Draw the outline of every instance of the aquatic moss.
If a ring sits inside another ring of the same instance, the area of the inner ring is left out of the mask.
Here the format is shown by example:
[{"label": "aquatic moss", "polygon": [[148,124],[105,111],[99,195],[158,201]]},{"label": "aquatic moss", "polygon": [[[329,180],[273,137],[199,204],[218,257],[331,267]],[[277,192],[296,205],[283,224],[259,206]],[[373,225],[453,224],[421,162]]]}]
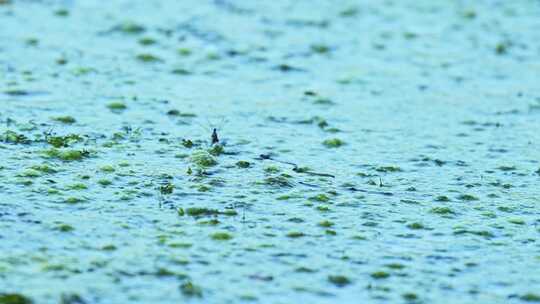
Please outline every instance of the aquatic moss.
[{"label": "aquatic moss", "polygon": [[430,213],[445,215],[448,214],[454,214],[454,212],[451,208],[447,207],[435,207],[430,210]]},{"label": "aquatic moss", "polygon": [[521,219],[513,218],[515,219],[509,219],[508,222],[516,225],[524,225],[525,223],[525,221]]},{"label": "aquatic moss", "polygon": [[188,139],[182,139],[182,144],[185,148],[189,148],[188,149],[193,147],[194,145],[193,141],[192,141]]},{"label": "aquatic moss", "polygon": [[211,238],[214,240],[222,241],[225,240],[229,240],[233,238],[233,236],[228,233],[224,232],[216,232],[211,235]]},{"label": "aquatic moss", "polygon": [[200,185],[197,187],[197,191],[200,192],[207,192],[211,190],[211,187],[210,187],[206,185]]},{"label": "aquatic moss", "polygon": [[381,166],[375,169],[377,170],[375,171],[387,173],[390,172],[400,172],[403,170],[400,167],[396,166]]},{"label": "aquatic moss", "polygon": [[402,264],[398,263],[392,263],[385,265],[385,266],[391,269],[398,270],[404,269],[406,267]]},{"label": "aquatic moss", "polygon": [[342,275],[329,275],[327,278],[329,282],[333,284],[338,287],[343,287],[347,285],[351,284],[351,280],[347,277]]},{"label": "aquatic moss", "polygon": [[33,171],[34,170],[47,174],[52,174],[57,173],[57,170],[53,168],[52,168],[47,164],[44,164],[40,165],[34,165],[30,167]]},{"label": "aquatic moss", "polygon": [[176,68],[172,70],[171,73],[177,75],[190,75],[192,72],[184,68]]},{"label": "aquatic moss", "polygon": [[191,49],[184,47],[177,49],[177,53],[181,56],[188,56],[192,54],[192,53]]},{"label": "aquatic moss", "polygon": [[81,296],[75,293],[71,293],[67,294],[63,294],[61,295],[60,304],[83,304],[87,303]]},{"label": "aquatic moss", "polygon": [[106,251],[114,251],[118,248],[116,246],[112,244],[110,244],[103,246],[101,249],[101,250]]},{"label": "aquatic moss", "polygon": [[489,239],[494,237],[493,233],[484,230],[478,231],[469,230],[463,229],[459,229],[453,232],[454,236],[455,235],[469,234],[484,237]]},{"label": "aquatic moss", "polygon": [[331,99],[322,97],[317,97],[313,102],[314,104],[323,105],[333,105],[334,103]]},{"label": "aquatic moss", "polygon": [[0,304],[30,304],[34,303],[31,299],[21,294],[11,293],[0,293]]},{"label": "aquatic moss", "polygon": [[111,173],[115,172],[115,168],[113,166],[109,165],[105,165],[100,167],[100,171],[106,173]]},{"label": "aquatic moss", "polygon": [[288,178],[282,175],[278,176],[269,177],[265,178],[263,182],[261,183],[268,185],[279,187],[293,187],[292,181],[291,183],[288,179]]},{"label": "aquatic moss", "polygon": [[116,30],[126,34],[138,34],[142,33],[146,31],[146,28],[142,25],[135,23],[131,21],[127,21],[115,27],[114,30]]},{"label": "aquatic moss", "polygon": [[223,215],[230,216],[234,216],[238,215],[238,212],[237,211],[232,209],[227,209],[229,210],[226,210],[220,213]]},{"label": "aquatic moss", "polygon": [[198,286],[194,284],[190,281],[189,281],[182,283],[180,286],[180,290],[183,295],[189,297],[202,297],[203,295],[201,287]]},{"label": "aquatic moss", "polygon": [[148,37],[144,37],[140,39],[139,38],[138,43],[144,46],[152,45],[156,43],[157,41],[155,39]]},{"label": "aquatic moss", "polygon": [[76,183],[74,184],[69,185],[68,184],[67,189],[72,190],[85,190],[89,188],[84,184],[82,183]]},{"label": "aquatic moss", "polygon": [[334,223],[330,221],[326,220],[320,222],[319,221],[318,226],[327,228],[330,227],[334,226]]},{"label": "aquatic moss", "polygon": [[326,147],[329,148],[336,148],[340,147],[345,144],[341,139],[335,138],[330,139],[324,140],[322,144]]},{"label": "aquatic moss", "polygon": [[309,200],[320,202],[326,202],[330,201],[330,198],[325,194],[318,194],[318,195],[310,197]]},{"label": "aquatic moss", "polygon": [[249,168],[251,166],[250,162],[246,161],[238,161],[236,164],[237,167],[242,168]]},{"label": "aquatic moss", "polygon": [[140,54],[136,56],[136,59],[139,61],[146,63],[153,63],[160,62],[164,61],[160,58],[154,55],[146,53],[142,54]]},{"label": "aquatic moss", "polygon": [[325,233],[326,235],[330,235],[334,236],[338,234],[337,233],[336,231],[327,229],[326,231],[325,229]]},{"label": "aquatic moss", "polygon": [[423,224],[416,222],[414,223],[409,224],[408,223],[407,228],[411,229],[416,230],[424,229],[425,228]]},{"label": "aquatic moss", "polygon": [[72,124],[76,122],[76,119],[71,116],[59,116],[57,117],[53,117],[52,120],[60,122],[66,124]]},{"label": "aquatic moss", "polygon": [[520,295],[520,300],[527,302],[540,302],[540,296],[539,294],[531,293],[527,293],[521,296]]},{"label": "aquatic moss", "polygon": [[76,204],[84,202],[87,199],[75,197],[69,197],[64,200],[64,203],[71,204]]},{"label": "aquatic moss", "polygon": [[54,147],[57,148],[67,147],[74,143],[80,142],[83,141],[82,137],[76,134],[68,134],[70,135],[60,136],[51,136],[47,137],[47,143],[48,143]]},{"label": "aquatic moss", "polygon": [[54,229],[59,231],[62,232],[70,232],[74,230],[74,227],[70,225],[66,224],[63,224],[59,225]]},{"label": "aquatic moss", "polygon": [[208,150],[209,153],[214,156],[218,156],[224,153],[224,147],[221,145],[218,144],[214,145],[209,149]]},{"label": "aquatic moss", "polygon": [[269,167],[265,167],[264,170],[267,173],[279,173],[281,171],[278,167],[274,166],[267,166]]},{"label": "aquatic moss", "polygon": [[290,238],[299,238],[305,236],[305,234],[301,232],[288,232],[286,236]]},{"label": "aquatic moss", "polygon": [[450,200],[447,196],[441,195],[439,197],[438,195],[435,199],[435,201],[440,202],[449,202]]},{"label": "aquatic moss", "polygon": [[36,170],[30,169],[28,169],[18,174],[17,176],[21,177],[36,178],[41,176],[42,174],[42,173]]},{"label": "aquatic moss", "polygon": [[190,216],[202,216],[217,215],[220,213],[219,210],[214,209],[202,208],[196,207],[186,208],[186,214]]},{"label": "aquatic moss", "polygon": [[197,150],[191,154],[190,159],[191,163],[192,163],[202,168],[211,167],[217,165],[217,161],[216,160],[209,152],[202,150]]},{"label": "aquatic moss", "polygon": [[464,201],[475,201],[480,200],[477,197],[469,194],[463,194],[458,196],[458,199]]},{"label": "aquatic moss", "polygon": [[68,162],[71,161],[79,161],[85,158],[89,157],[90,153],[88,151],[84,150],[62,150],[54,148],[50,148],[52,149],[46,150],[44,152],[45,156],[49,158],[59,159],[60,160]]},{"label": "aquatic moss", "polygon": [[97,181],[98,184],[102,186],[108,186],[112,184],[112,181],[108,179],[101,179]]},{"label": "aquatic moss", "polygon": [[27,144],[31,143],[31,140],[24,135],[10,130],[8,130],[3,133],[1,137],[2,141],[6,143],[21,144]]},{"label": "aquatic moss", "polygon": [[125,103],[121,102],[112,102],[108,104],[107,103],[107,108],[108,108],[113,111],[121,111],[127,109],[127,107]]},{"label": "aquatic moss", "polygon": [[416,301],[418,298],[418,296],[414,293],[409,292],[407,293],[402,294],[402,298],[407,301]]},{"label": "aquatic moss", "polygon": [[324,54],[329,53],[330,49],[327,45],[323,44],[314,44],[310,46],[311,51],[315,53],[322,54]]},{"label": "aquatic moss", "polygon": [[384,271],[375,271],[377,272],[373,272],[370,276],[375,279],[384,279],[390,277],[390,274]]},{"label": "aquatic moss", "polygon": [[317,210],[321,212],[326,212],[330,211],[330,208],[327,206],[317,206],[316,209]]}]

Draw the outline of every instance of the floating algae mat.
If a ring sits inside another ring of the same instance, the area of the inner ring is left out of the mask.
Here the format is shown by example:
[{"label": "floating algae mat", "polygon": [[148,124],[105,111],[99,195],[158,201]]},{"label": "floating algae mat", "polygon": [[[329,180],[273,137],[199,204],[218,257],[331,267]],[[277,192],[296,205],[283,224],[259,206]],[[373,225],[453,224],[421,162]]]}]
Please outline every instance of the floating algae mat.
[{"label": "floating algae mat", "polygon": [[0,304],[27,303],[440,303],[540,303],[540,84],[540,8],[536,1],[172,1],[46,1],[0,0]]}]

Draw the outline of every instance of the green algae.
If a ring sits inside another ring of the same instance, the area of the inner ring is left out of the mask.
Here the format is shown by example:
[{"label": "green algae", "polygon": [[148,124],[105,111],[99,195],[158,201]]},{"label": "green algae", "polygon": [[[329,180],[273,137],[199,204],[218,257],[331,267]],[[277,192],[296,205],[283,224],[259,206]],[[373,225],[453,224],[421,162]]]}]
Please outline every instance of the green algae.
[{"label": "green algae", "polygon": [[527,302],[540,302],[540,295],[533,293],[528,293],[521,296],[520,295],[520,300]]},{"label": "green algae", "polygon": [[457,197],[457,199],[464,201],[475,201],[479,200],[476,196],[468,194],[462,194]]},{"label": "green algae", "polygon": [[138,40],[138,43],[144,46],[147,46],[156,44],[157,42],[154,38],[148,37],[143,37]]},{"label": "green algae", "polygon": [[203,296],[203,293],[202,288],[196,285],[190,281],[189,281],[182,283],[179,288],[182,294],[187,297],[199,297],[199,298]]},{"label": "green algae", "polygon": [[76,134],[68,134],[70,135],[60,136],[51,136],[47,137],[47,142],[51,145],[56,148],[68,147],[73,144],[76,143],[83,141],[82,137]]},{"label": "green algae", "polygon": [[390,277],[390,274],[384,271],[378,271],[371,273],[370,277],[371,276],[374,279],[385,279]]},{"label": "green algae", "polygon": [[141,62],[148,63],[153,63],[162,62],[164,61],[160,58],[154,55],[146,53],[142,54],[140,54],[136,56],[136,59]]},{"label": "green algae", "polygon": [[400,172],[403,170],[400,167],[396,166],[381,166],[376,168],[376,171],[381,172],[387,173],[390,172]]},{"label": "green algae", "polygon": [[126,109],[127,109],[127,105],[123,102],[112,102],[107,104],[107,108],[108,108],[112,111],[122,111]]},{"label": "green algae", "polygon": [[146,31],[146,27],[140,24],[130,21],[126,21],[121,24],[114,27],[113,30],[121,32],[127,34],[140,34]]},{"label": "green algae", "polygon": [[1,136],[2,141],[6,143],[19,144],[29,144],[32,142],[31,141],[26,135],[15,132],[16,131],[6,130]]},{"label": "green algae", "polygon": [[186,214],[190,216],[205,216],[216,215],[220,214],[220,211],[215,209],[202,208],[198,207],[190,207],[185,210]]},{"label": "green algae", "polygon": [[451,214],[455,214],[455,213],[451,208],[447,207],[435,207],[430,210],[431,213],[444,215]]},{"label": "green algae", "polygon": [[415,222],[410,224],[409,225],[408,223],[407,228],[415,230],[418,230],[425,229],[425,226],[421,223]]},{"label": "green algae", "polygon": [[450,200],[447,196],[441,195],[442,196],[437,196],[435,199],[435,201],[440,202],[449,202]]},{"label": "green algae", "polygon": [[290,232],[286,234],[287,237],[292,238],[300,238],[305,236],[305,234],[301,232],[293,231],[294,232]]},{"label": "green algae", "polygon": [[293,183],[285,176],[284,175],[281,175],[277,176],[273,176],[265,178],[261,183],[267,185],[277,187],[285,188],[289,188],[293,187]]},{"label": "green algae", "polygon": [[0,304],[30,304],[34,303],[31,299],[23,295],[14,293],[0,293]]},{"label": "green algae", "polygon": [[[141,15],[150,8],[172,21],[163,6],[146,3],[124,7],[137,22],[108,29],[122,13],[115,1],[100,4],[108,16],[87,14],[84,24],[79,22],[80,5],[69,5],[69,18],[53,18],[53,22],[69,22],[84,39],[72,34],[77,49],[68,44],[60,51],[53,47],[54,41],[62,41],[64,31],[51,31],[57,25],[39,17],[33,6],[52,16],[57,8],[46,8],[39,1],[20,9],[14,0],[5,15],[7,43],[0,51],[11,64],[1,73],[6,85],[0,94],[5,100],[0,122],[13,132],[0,137],[0,150],[3,154],[1,222],[29,233],[32,247],[11,236],[3,239],[4,246],[19,248],[18,264],[3,267],[16,258],[6,249],[0,256],[0,276],[16,287],[28,281],[37,300],[58,300],[59,291],[48,291],[48,285],[77,279],[72,271],[83,271],[91,284],[79,290],[92,301],[147,302],[157,299],[173,303],[194,295],[180,271],[189,265],[189,275],[207,285],[206,302],[237,302],[246,299],[272,302],[284,295],[293,302],[305,296],[308,301],[367,302],[435,302],[443,296],[465,302],[489,298],[496,302],[525,300],[517,283],[534,284],[535,274],[520,276],[522,268],[530,268],[528,260],[537,230],[534,179],[538,164],[534,158],[535,130],[537,110],[527,67],[532,44],[517,36],[509,44],[496,27],[473,45],[469,40],[444,39],[432,44],[440,27],[429,27],[433,33],[423,33],[424,18],[439,17],[441,30],[451,28],[457,38],[473,36],[476,22],[489,19],[506,28],[512,19],[503,16],[507,10],[519,16],[521,25],[530,23],[524,4],[501,3],[501,16],[484,12],[485,3],[475,3],[474,14],[439,3],[406,5],[396,2],[358,7],[344,3],[327,10],[314,4],[306,11],[293,4],[282,11],[277,4],[268,3],[268,15],[255,4],[221,1],[197,5],[194,19],[193,5],[170,4],[190,22],[169,23]],[[351,288],[340,288],[326,276],[346,269],[360,274],[381,264],[393,279],[361,285],[370,292],[351,294]],[[59,151],[94,149],[100,153],[84,162],[62,163],[57,155],[40,165],[48,144]],[[208,21],[215,11],[261,30],[259,35],[231,30],[217,18]],[[38,40],[10,30],[19,19],[44,24]],[[447,47],[457,54],[482,58],[479,70],[439,56]],[[338,32],[360,26],[378,28],[365,36],[367,43],[356,43]],[[340,130],[347,149],[325,150],[320,141]],[[218,126],[223,145],[210,145],[209,121],[226,117],[228,123]],[[408,292],[419,273],[430,278],[425,296]],[[59,259],[70,258],[75,266],[88,250],[112,258],[106,262],[93,256],[88,264],[75,267]],[[283,273],[293,270],[298,277],[311,272],[309,288],[294,285]],[[165,59],[173,64],[138,64],[134,57],[142,53]],[[200,149],[214,158],[212,165],[194,163],[191,153]],[[213,241],[213,228],[235,233],[232,242]],[[127,100],[125,96],[135,96],[110,113],[100,100]],[[465,286],[467,276],[486,278],[474,288]],[[425,245],[433,240],[456,245],[445,249]],[[313,170],[335,173],[335,179],[307,174]],[[385,27],[386,14],[399,16],[392,21],[401,28]],[[70,142],[61,137],[77,132],[83,140]],[[50,265],[43,274],[35,262],[47,259]],[[492,53],[498,42],[506,45],[501,57]],[[486,267],[482,259],[514,267]],[[74,206],[53,203],[79,200],[90,203]],[[138,261],[137,265],[123,265],[125,254]],[[285,162],[255,158],[263,152]],[[422,259],[403,248],[422,248]],[[131,293],[134,285],[148,289],[148,294]],[[500,285],[500,292],[488,294],[486,286]],[[288,230],[303,238],[286,242]],[[477,200],[458,196],[463,191],[473,192]],[[504,72],[487,60],[504,62]],[[492,279],[505,272],[503,285]],[[506,263],[509,249],[517,263]],[[117,165],[118,159],[126,159],[131,166]],[[241,284],[249,293],[229,288]],[[349,54],[366,54],[360,62]],[[37,58],[34,65],[18,58]],[[453,278],[451,285],[441,281],[447,275]],[[435,101],[435,107],[425,107],[425,100]],[[467,258],[459,254],[460,248],[469,250]],[[55,218],[77,226],[75,231]],[[397,100],[407,95],[406,108]],[[323,259],[312,259],[313,248]],[[470,258],[478,259],[476,267],[466,261]],[[302,44],[285,44],[296,37]],[[488,97],[491,109],[481,106]],[[107,285],[96,288],[93,279]],[[96,237],[105,241],[92,247]],[[100,170],[108,162],[113,170]],[[435,66],[447,72],[432,73]],[[309,262],[310,269],[295,266]],[[45,72],[39,64],[49,62]],[[105,273],[111,281],[99,280]],[[365,258],[357,252],[371,252]],[[462,88],[456,96],[455,84]],[[275,120],[265,120],[270,112]],[[405,265],[387,261],[407,261]],[[502,89],[487,92],[486,87]]]},{"label": "green algae", "polygon": [[70,232],[76,229],[72,226],[68,224],[61,224],[57,226],[53,229],[60,231],[61,232]]},{"label": "green algae", "polygon": [[348,285],[352,283],[350,279],[348,277],[341,275],[329,275],[327,279],[328,279],[329,282],[338,287],[343,287]]},{"label": "green algae", "polygon": [[212,156],[218,156],[224,153],[224,147],[221,145],[215,144],[217,145],[213,145],[208,151]]},{"label": "green algae", "polygon": [[90,156],[90,152],[86,150],[75,150],[69,149],[65,150],[53,148],[50,148],[52,149],[46,150],[42,153],[48,158],[56,159],[61,160],[67,162],[76,161],[80,161]]},{"label": "green algae", "polygon": [[240,168],[249,168],[251,165],[251,163],[247,161],[238,161],[236,164],[237,167]]},{"label": "green algae", "polygon": [[108,179],[100,179],[96,182],[100,185],[106,187],[104,186],[108,186],[112,184],[112,181]]},{"label": "green algae", "polygon": [[414,293],[410,292],[402,294],[402,298],[407,301],[410,302],[418,300],[418,295]]},{"label": "green algae", "polygon": [[324,140],[322,144],[326,147],[329,148],[337,148],[342,146],[345,144],[341,139],[335,138],[331,138],[333,139],[328,139]]},{"label": "green algae", "polygon": [[85,198],[77,197],[67,197],[63,202],[67,204],[71,204],[72,205],[81,203],[86,202],[86,200]]},{"label": "green algae", "polygon": [[196,166],[200,168],[205,168],[212,167],[216,165],[217,165],[217,161],[209,152],[202,150],[197,150],[192,153],[190,157],[190,162]]},{"label": "green algae", "polygon": [[225,241],[230,240],[234,237],[230,234],[225,232],[218,232],[211,234],[210,238],[211,237],[214,240],[221,241]]},{"label": "green algae", "polygon": [[327,228],[330,227],[334,226],[334,223],[330,221],[326,220],[320,222],[319,221],[318,226]]}]

